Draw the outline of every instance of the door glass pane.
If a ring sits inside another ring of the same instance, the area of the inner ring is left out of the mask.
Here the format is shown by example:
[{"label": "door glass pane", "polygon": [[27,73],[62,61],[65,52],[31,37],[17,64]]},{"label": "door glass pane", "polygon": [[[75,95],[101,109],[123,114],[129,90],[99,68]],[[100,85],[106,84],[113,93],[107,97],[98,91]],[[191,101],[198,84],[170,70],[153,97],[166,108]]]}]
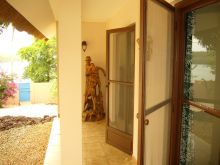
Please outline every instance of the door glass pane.
[{"label": "door glass pane", "polygon": [[204,112],[197,108],[190,106],[189,108],[190,112],[193,117],[192,121],[189,122],[191,122],[191,126],[188,133],[187,143],[186,154],[188,154],[187,160],[184,161],[185,164],[202,165],[219,165],[220,155],[219,149],[220,145],[220,119]]},{"label": "door glass pane", "polygon": [[173,21],[174,21],[173,13],[164,8],[159,4],[158,4],[152,0],[148,1],[147,22],[147,50],[146,73],[146,99],[147,97],[146,104],[146,109],[155,105],[167,99],[171,98],[172,90],[172,80],[173,60],[173,56],[174,46],[173,48],[174,31],[173,27],[174,27]]},{"label": "door glass pane", "polygon": [[149,125],[145,126],[145,164],[148,165],[164,165],[168,164],[169,159],[169,155],[170,135],[171,107],[171,105],[169,104],[161,108],[147,116],[147,118],[149,121]]},{"label": "door glass pane", "polygon": [[130,31],[132,32],[128,32],[112,33],[110,35],[110,49],[109,47],[110,59],[109,64],[110,69],[109,78],[111,80],[123,81],[128,82],[133,82],[134,80],[134,55],[135,47],[134,49],[135,42],[135,38],[134,40],[135,35],[134,31]]},{"label": "door glass pane", "polygon": [[122,85],[120,84],[110,83],[109,90],[109,123],[110,127],[112,127],[121,131],[132,135],[133,133],[133,115],[134,97],[134,92],[133,85]]},{"label": "door glass pane", "polygon": [[[185,20],[186,34],[186,39],[185,43],[186,47],[185,55],[184,74],[184,100],[191,100],[203,104],[211,108],[220,109],[220,36],[220,2],[206,7],[195,10],[186,14]],[[211,165],[219,165],[220,161],[220,133],[220,124],[219,119],[206,113],[187,105],[183,105],[182,122],[180,157],[180,164]]]},{"label": "door glass pane", "polygon": [[192,12],[188,13],[188,23],[192,23],[192,26],[188,27],[188,31],[190,30],[191,36],[188,36],[187,47],[191,49],[188,51],[189,57],[188,61],[191,61],[190,65],[187,65],[191,68],[190,79],[191,89],[190,100],[201,103],[214,108],[220,109],[220,90],[219,86],[220,82],[220,71],[219,66],[220,62],[219,57],[220,59],[220,3],[212,5],[196,10]]},{"label": "door glass pane", "polygon": [[[156,1],[148,0],[147,3],[147,49],[146,72],[146,92],[146,102],[145,107],[147,110],[151,107],[156,105],[172,97],[172,78],[174,46],[173,47],[174,39],[174,13]],[[169,156],[170,125],[170,121],[171,107],[169,103],[149,115],[145,116],[149,121],[149,125],[145,125],[145,151],[144,155],[145,159],[145,164],[149,165],[167,165]]]}]

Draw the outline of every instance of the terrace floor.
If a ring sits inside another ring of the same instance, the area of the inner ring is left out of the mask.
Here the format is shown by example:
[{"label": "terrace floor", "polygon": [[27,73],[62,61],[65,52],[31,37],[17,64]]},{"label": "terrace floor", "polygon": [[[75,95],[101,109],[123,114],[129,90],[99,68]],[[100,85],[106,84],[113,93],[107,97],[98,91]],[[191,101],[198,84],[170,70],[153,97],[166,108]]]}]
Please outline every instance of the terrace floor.
[{"label": "terrace floor", "polygon": [[[97,122],[82,122],[83,142],[83,165],[136,165],[137,163],[135,159],[131,156],[106,143],[105,140],[105,120]],[[19,116],[38,117],[42,117],[45,115],[53,116],[53,115],[57,116],[57,105],[51,105],[37,104],[35,105],[25,105],[17,107],[6,108],[0,109],[0,116],[10,115],[15,116]],[[61,156],[60,133],[60,119],[56,117],[53,122],[48,146],[44,162],[45,165],[61,165]]]}]

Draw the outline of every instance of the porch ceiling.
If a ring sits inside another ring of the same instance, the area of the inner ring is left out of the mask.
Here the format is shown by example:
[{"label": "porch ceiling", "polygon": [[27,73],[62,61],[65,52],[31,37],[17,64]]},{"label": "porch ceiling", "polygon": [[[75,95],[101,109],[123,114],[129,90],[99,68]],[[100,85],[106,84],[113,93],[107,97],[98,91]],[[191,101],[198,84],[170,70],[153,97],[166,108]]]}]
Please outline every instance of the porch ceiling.
[{"label": "porch ceiling", "polygon": [[[6,1],[14,8],[28,21],[25,22],[29,22],[29,25],[33,25],[32,29],[31,31],[29,27],[29,33],[33,33],[34,29],[40,33],[36,36],[41,36],[40,38],[42,38],[42,36],[45,36],[48,38],[56,35],[56,25],[55,21],[57,18],[57,10],[58,0],[5,0],[1,0],[1,3]],[[131,0],[82,0],[82,21],[91,22],[105,22],[113,16],[127,3]],[[173,4],[177,2],[182,1],[180,0],[165,0]],[[26,23],[22,22],[20,22],[21,29],[20,30],[26,25]]]},{"label": "porch ceiling", "polygon": [[[89,22],[105,22],[117,13],[125,4],[130,2],[130,0],[82,0],[82,21]],[[168,2],[172,4],[173,5],[182,0],[165,0]],[[52,1],[56,1],[54,0],[49,0]]]},{"label": "porch ceiling", "polygon": [[109,19],[121,9],[125,4],[129,2],[129,0],[82,0],[82,21],[91,22],[105,22]]},{"label": "porch ceiling", "polygon": [[49,0],[7,0],[7,2],[11,5],[22,15],[37,29],[45,36],[48,38],[49,38],[56,35],[56,24],[55,20],[50,4]]},{"label": "porch ceiling", "polygon": [[38,38],[45,38],[45,36],[37,29],[24,17],[7,2],[8,1],[2,0],[0,2],[0,20],[6,22],[10,22],[15,26],[17,30],[22,31],[26,31],[31,34]]}]

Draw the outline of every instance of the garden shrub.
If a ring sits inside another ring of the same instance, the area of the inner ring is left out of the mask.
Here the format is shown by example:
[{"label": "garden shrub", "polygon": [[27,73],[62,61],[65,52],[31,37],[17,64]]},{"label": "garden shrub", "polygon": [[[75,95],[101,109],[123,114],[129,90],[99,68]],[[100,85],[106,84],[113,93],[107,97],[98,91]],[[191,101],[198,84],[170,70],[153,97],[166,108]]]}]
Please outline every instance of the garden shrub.
[{"label": "garden shrub", "polygon": [[17,90],[17,86],[15,82],[13,80],[13,76],[11,75],[7,75],[5,72],[1,71],[0,74],[0,109],[3,105],[9,98],[14,97],[15,93],[16,95]]}]

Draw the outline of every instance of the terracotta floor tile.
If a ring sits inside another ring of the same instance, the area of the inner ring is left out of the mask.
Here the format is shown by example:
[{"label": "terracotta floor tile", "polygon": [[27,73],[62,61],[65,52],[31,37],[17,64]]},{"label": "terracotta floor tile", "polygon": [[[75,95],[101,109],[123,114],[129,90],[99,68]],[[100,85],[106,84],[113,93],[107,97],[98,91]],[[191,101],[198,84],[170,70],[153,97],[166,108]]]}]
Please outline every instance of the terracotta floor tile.
[{"label": "terracotta floor tile", "polygon": [[88,143],[86,144],[85,142],[86,147],[85,148],[85,152],[84,150],[85,154],[85,158],[92,158],[103,157],[105,156],[105,152],[104,152],[100,143]]},{"label": "terracotta floor tile", "polygon": [[104,119],[103,121],[95,122],[83,122],[83,165],[137,165],[136,160],[129,155],[106,143],[105,142],[105,134],[106,129],[105,125],[106,123]]},{"label": "terracotta floor tile", "polygon": [[104,158],[106,157],[98,157],[100,158],[86,159],[86,165],[108,165],[108,163],[106,159]]}]

